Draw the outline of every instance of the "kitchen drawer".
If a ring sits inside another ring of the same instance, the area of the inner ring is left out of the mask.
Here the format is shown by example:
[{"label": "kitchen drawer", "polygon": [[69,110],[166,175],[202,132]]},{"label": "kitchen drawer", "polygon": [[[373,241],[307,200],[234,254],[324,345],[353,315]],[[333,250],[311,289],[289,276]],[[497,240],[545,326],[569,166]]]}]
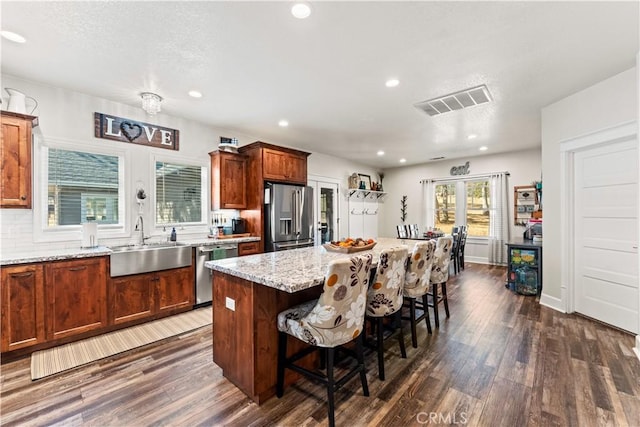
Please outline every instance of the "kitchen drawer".
[{"label": "kitchen drawer", "polygon": [[247,242],[239,243],[238,246],[238,256],[248,255],[260,253],[260,247],[259,242],[255,241],[256,242]]}]

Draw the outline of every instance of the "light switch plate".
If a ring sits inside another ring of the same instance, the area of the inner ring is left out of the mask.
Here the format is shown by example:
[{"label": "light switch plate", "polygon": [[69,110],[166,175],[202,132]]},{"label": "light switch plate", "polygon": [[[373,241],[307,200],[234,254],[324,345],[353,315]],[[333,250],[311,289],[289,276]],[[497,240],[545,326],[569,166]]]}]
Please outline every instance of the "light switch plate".
[{"label": "light switch plate", "polygon": [[234,311],[235,311],[235,300],[228,297],[226,297],[225,304],[226,308],[231,310]]}]

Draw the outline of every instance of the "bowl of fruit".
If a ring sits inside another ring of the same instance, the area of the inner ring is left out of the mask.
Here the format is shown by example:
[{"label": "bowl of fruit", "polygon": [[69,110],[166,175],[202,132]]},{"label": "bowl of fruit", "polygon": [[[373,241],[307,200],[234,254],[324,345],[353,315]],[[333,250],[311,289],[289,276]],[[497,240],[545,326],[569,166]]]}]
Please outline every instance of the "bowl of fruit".
[{"label": "bowl of fruit", "polygon": [[329,243],[325,243],[323,246],[326,250],[331,251],[345,253],[350,253],[369,250],[373,248],[377,243],[373,239],[353,238],[350,237],[340,241],[333,241]]}]

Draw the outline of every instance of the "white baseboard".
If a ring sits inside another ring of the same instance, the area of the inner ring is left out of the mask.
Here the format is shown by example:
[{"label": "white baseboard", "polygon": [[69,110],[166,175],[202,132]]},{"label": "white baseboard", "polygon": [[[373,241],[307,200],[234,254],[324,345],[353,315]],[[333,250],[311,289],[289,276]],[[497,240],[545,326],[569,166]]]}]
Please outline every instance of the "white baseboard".
[{"label": "white baseboard", "polygon": [[639,360],[640,358],[640,335],[636,335],[636,344],[633,350],[638,358]]},{"label": "white baseboard", "polygon": [[543,291],[540,298],[540,304],[542,305],[563,313],[566,313],[562,299],[550,296],[544,293]]},{"label": "white baseboard", "polygon": [[468,263],[482,264],[489,265],[490,264],[487,259],[488,258],[482,257],[473,257],[466,255],[465,256],[465,263],[470,262]]}]

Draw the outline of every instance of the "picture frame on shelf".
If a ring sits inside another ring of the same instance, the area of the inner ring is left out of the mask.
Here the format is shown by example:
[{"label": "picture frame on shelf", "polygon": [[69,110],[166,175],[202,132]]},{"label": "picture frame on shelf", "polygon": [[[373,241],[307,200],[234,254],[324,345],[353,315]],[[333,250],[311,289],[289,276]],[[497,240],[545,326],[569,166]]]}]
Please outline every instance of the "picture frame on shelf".
[{"label": "picture frame on shelf", "polygon": [[358,174],[359,181],[360,183],[364,182],[364,188],[362,188],[360,189],[371,190],[371,177],[368,175],[362,174]]}]

